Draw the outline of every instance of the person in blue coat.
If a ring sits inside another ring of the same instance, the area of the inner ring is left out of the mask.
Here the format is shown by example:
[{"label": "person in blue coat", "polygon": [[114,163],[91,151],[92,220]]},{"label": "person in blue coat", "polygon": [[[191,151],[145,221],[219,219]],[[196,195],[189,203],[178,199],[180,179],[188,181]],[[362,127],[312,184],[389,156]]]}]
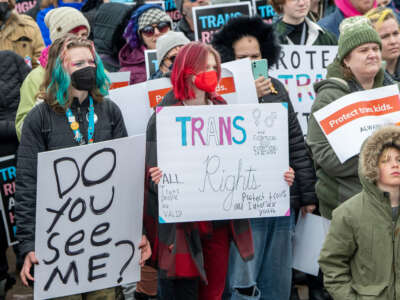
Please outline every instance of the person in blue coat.
[{"label": "person in blue coat", "polygon": [[377,6],[376,0],[335,0],[336,8],[333,13],[325,17],[318,22],[318,26],[319,25],[336,36],[337,40],[339,37],[339,25],[345,18],[362,15],[366,14],[369,10]]}]

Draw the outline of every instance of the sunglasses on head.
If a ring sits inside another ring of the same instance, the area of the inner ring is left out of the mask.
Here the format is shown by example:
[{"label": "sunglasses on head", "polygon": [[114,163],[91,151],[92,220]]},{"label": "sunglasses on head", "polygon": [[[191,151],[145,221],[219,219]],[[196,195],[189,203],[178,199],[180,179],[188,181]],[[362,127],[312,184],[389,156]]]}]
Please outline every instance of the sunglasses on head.
[{"label": "sunglasses on head", "polygon": [[168,22],[163,21],[155,25],[149,25],[143,28],[141,31],[145,36],[149,37],[153,36],[155,32],[155,28],[157,28],[160,33],[166,33],[170,28],[170,23]]}]

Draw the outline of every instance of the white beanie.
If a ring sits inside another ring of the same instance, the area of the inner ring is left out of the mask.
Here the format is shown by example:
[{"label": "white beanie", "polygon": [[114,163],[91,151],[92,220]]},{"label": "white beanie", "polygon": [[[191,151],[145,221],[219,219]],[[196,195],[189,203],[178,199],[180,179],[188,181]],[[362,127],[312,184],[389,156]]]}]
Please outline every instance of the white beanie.
[{"label": "white beanie", "polygon": [[50,40],[54,41],[68,33],[75,28],[81,26],[85,26],[88,31],[88,36],[90,33],[90,26],[87,20],[83,14],[78,10],[74,8],[70,7],[59,7],[51,10],[46,14],[45,19],[45,25],[49,28],[50,36]]},{"label": "white beanie", "polygon": [[160,66],[164,58],[167,54],[169,51],[178,46],[182,46],[185,45],[191,41],[181,32],[170,31],[165,34],[161,36],[157,39],[156,44],[157,58],[159,66]]}]

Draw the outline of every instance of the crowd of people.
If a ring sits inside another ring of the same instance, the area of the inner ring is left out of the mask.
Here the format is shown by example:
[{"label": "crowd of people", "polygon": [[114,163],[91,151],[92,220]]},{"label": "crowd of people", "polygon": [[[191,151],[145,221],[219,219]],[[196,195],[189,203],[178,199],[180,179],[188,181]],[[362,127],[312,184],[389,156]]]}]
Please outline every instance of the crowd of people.
[{"label": "crowd of people", "polygon": [[[308,124],[308,132],[305,138],[285,86],[276,78],[254,77],[254,87],[259,103],[288,103],[289,168],[282,176],[290,188],[290,216],[181,223],[158,223],[158,185],[163,173],[157,165],[157,139],[155,114],[149,119],[146,135],[146,156],[143,225],[145,230],[139,246],[141,253],[141,278],[139,282],[62,298],[69,299],[136,299],[187,300],[250,299],[279,300],[300,299],[294,283],[309,285],[309,300],[398,299],[400,294],[398,218],[400,189],[400,127],[387,126],[374,132],[364,143],[359,154],[341,163],[312,113],[350,93],[396,84],[400,79],[400,47],[399,16],[400,2],[367,0],[269,0],[276,13],[271,24],[257,16],[242,16],[232,19],[214,34],[210,45],[195,41],[192,7],[212,5],[211,0],[175,0],[182,19],[174,22],[162,6],[140,0],[132,4],[94,0],[41,0],[25,14],[15,13],[15,0],[0,0],[0,157],[16,154],[15,207],[16,235],[19,243],[13,247],[22,283],[28,286],[34,281],[33,266],[38,263],[35,253],[35,212],[38,153],[126,137],[127,132],[122,114],[118,106],[107,97],[110,84],[107,72],[130,71],[129,85],[164,77],[170,79],[172,88],[157,106],[226,105],[226,101],[215,91],[221,76],[221,63],[246,58],[253,60],[267,59],[269,69],[278,63],[282,45],[323,46],[338,46],[336,58],[328,67],[326,79],[314,84],[316,94]],[[319,259],[320,269],[318,278],[293,270],[293,237],[298,214],[304,215],[314,213],[332,221]],[[0,225],[0,300],[4,299],[14,281],[8,273],[6,233]],[[147,79],[145,50],[156,50],[158,70]]]}]

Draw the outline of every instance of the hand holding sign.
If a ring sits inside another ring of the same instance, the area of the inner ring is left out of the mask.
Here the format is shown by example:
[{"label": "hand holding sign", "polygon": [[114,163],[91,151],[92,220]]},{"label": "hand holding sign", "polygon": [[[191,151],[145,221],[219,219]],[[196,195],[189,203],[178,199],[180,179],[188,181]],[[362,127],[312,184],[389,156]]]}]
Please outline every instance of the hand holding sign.
[{"label": "hand holding sign", "polygon": [[22,282],[25,286],[28,286],[28,280],[33,281],[34,281],[34,279],[30,272],[31,272],[31,269],[34,264],[38,264],[38,260],[37,259],[34,251],[30,251],[25,257],[23,266],[20,273],[20,277]]},{"label": "hand holding sign", "polygon": [[141,258],[139,263],[141,267],[143,267],[145,263],[145,261],[149,259],[150,258],[152,253],[150,243],[145,235],[143,235],[142,238],[141,242],[140,242],[138,247],[141,251]]},{"label": "hand holding sign", "polygon": [[291,186],[292,186],[295,178],[295,174],[294,170],[290,167],[288,171],[284,173],[284,178],[288,185]]},{"label": "hand holding sign", "polygon": [[152,181],[157,184],[159,183],[162,177],[162,170],[161,172],[160,168],[156,167],[153,167],[149,169],[149,171]]}]

